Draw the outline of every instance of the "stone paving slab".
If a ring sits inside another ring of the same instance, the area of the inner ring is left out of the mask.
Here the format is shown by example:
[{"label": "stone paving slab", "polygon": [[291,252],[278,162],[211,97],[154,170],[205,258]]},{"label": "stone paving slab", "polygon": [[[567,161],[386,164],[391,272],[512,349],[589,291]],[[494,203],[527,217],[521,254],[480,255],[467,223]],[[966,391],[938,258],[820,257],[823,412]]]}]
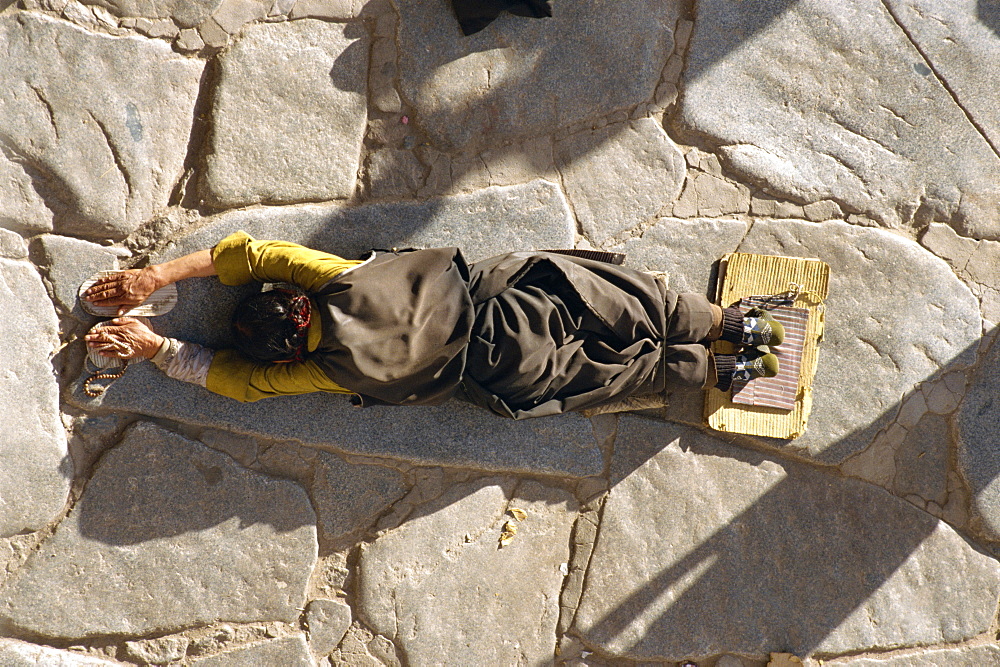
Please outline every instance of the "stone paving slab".
[{"label": "stone paving slab", "polygon": [[521,137],[547,135],[557,129],[582,120],[602,117],[651,99],[673,45],[673,30],[680,16],[680,3],[651,0],[563,0],[551,18],[530,20],[505,14],[481,32],[464,39],[447,0],[392,0],[400,18],[396,38],[400,52],[408,56],[400,60],[400,90],[405,101],[414,109],[414,120],[441,150],[474,149],[485,142],[502,143]]},{"label": "stone paving slab", "polygon": [[59,345],[57,318],[36,269],[25,261],[0,259],[0,351],[0,425],[0,538],[43,528],[61,511],[67,499],[73,467],[68,455],[66,436],[60,418],[59,389],[50,358]]},{"label": "stone paving slab", "polygon": [[292,482],[271,478],[239,467],[233,460],[188,439],[147,423],[131,429],[122,443],[104,456],[78,503],[54,533],[0,589],[0,626],[49,637],[79,638],[108,635],[141,636],[216,622],[297,621],[317,552],[315,517],[304,489]]},{"label": "stone paving slab", "polygon": [[178,25],[186,28],[197,26],[210,16],[219,6],[223,4],[223,0],[81,0],[82,4],[99,6],[109,9],[115,16],[124,17],[169,18]]},{"label": "stone paving slab", "polygon": [[311,655],[304,634],[297,634],[290,637],[270,640],[253,644],[237,649],[190,661],[191,667],[260,667],[267,665],[286,667],[312,667],[316,664]]},{"label": "stone paving slab", "polygon": [[111,667],[122,664],[114,661],[106,660],[69,651],[61,650],[20,641],[0,638],[0,663],[5,667]]},{"label": "stone paving slab", "polygon": [[[994,643],[981,645],[950,648],[930,649],[917,653],[880,657],[849,658],[823,662],[823,666],[836,667],[982,667],[1000,664],[1000,646]],[[808,666],[813,667],[811,661]]]},{"label": "stone paving slab", "polygon": [[[409,665],[456,664],[467,663],[472,655],[477,665],[548,664],[554,653],[559,594],[563,577],[561,570],[569,559],[569,539],[577,504],[569,493],[531,481],[518,482],[511,478],[490,478],[450,487],[443,496],[421,508],[404,525],[363,547],[359,564],[358,612],[371,629],[394,641]],[[507,519],[518,525],[516,536],[508,546],[497,548],[501,530]],[[528,515],[519,523],[506,510],[519,507]]]},{"label": "stone paving slab", "polygon": [[[730,167],[750,181],[765,183],[770,190],[805,204],[828,198],[891,227],[909,223],[916,216],[918,222],[949,221],[965,234],[979,238],[999,238],[1000,158],[961,105],[964,97],[989,103],[996,78],[975,79],[977,92],[967,91],[956,100],[937,75],[935,53],[947,47],[939,40],[936,49],[919,50],[886,8],[906,5],[904,1],[888,3],[873,0],[734,3],[727,0],[700,2],[688,59],[680,123],[720,147],[719,154]],[[961,60],[968,49],[978,52],[987,44],[975,37],[945,58],[942,67]],[[933,27],[933,19],[921,18],[917,45],[948,28]],[[946,3],[918,3],[940,8]],[[957,21],[968,21],[960,9]]]},{"label": "stone paving slab", "polygon": [[947,525],[877,487],[790,462],[779,462],[729,445],[688,427],[658,423],[631,416],[621,419],[611,471],[611,484],[574,629],[587,644],[613,656],[644,660],[675,660],[724,652],[759,655],[773,651],[843,653],[966,640],[990,629],[1000,595],[1000,564],[971,545]]},{"label": "stone paving slab", "polygon": [[296,21],[248,26],[218,60],[219,73],[212,103],[212,129],[206,161],[204,188],[207,200],[217,207],[233,207],[259,203],[286,203],[343,199],[353,195],[367,118],[366,105],[369,38],[362,26],[305,19]]},{"label": "stone paving slab", "polygon": [[121,239],[165,205],[181,176],[204,62],[175,55],[163,42],[137,37],[113,37],[91,33],[66,22],[28,11],[0,17],[0,44],[8,55],[0,72],[0,117],[16,121],[4,123],[0,144],[0,208],[14,218],[4,225],[33,232],[50,231],[97,239]]},{"label": "stone paving slab", "polygon": [[654,119],[646,118],[626,123],[612,124],[598,130],[582,131],[556,143],[556,152],[563,181],[584,235],[595,245],[601,245],[607,240],[637,226],[669,206],[680,193],[685,174],[685,162],[679,149]]}]

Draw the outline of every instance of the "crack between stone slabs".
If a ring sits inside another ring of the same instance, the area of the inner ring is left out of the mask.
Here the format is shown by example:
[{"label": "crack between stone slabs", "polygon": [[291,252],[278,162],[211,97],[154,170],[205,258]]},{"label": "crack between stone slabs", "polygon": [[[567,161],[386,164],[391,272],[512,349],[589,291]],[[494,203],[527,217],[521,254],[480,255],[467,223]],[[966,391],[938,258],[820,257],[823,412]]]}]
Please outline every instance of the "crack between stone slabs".
[{"label": "crack between stone slabs", "polygon": [[927,644],[916,644],[904,647],[847,651],[841,653],[821,652],[812,653],[808,656],[815,661],[842,660],[846,658],[862,659],[867,658],[881,659],[902,658],[916,658],[929,651],[968,648],[991,645],[996,643],[996,628],[992,626],[989,630],[963,641],[951,642],[939,642]]},{"label": "crack between stone slabs", "polygon": [[944,76],[939,72],[930,58],[913,37],[910,32],[899,19],[888,0],[880,0],[882,4],[893,21],[901,30],[934,75],[936,79],[952,99],[955,104],[962,112],[968,121],[990,147],[996,157],[1000,160],[1000,150],[991,140],[983,128],[961,102],[958,95],[949,84]]}]

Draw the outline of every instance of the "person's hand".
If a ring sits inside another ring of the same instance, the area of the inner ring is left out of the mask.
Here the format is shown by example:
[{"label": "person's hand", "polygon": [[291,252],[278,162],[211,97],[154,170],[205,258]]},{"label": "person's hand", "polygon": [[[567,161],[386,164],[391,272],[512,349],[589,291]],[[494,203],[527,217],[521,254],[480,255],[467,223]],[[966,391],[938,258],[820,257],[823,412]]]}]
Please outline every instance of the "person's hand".
[{"label": "person's hand", "polygon": [[84,294],[84,299],[100,307],[110,307],[119,306],[117,315],[122,315],[132,308],[141,304],[154,292],[161,287],[154,266],[141,269],[126,270],[97,280]]},{"label": "person's hand", "polygon": [[125,317],[112,320],[110,324],[92,329],[85,337],[86,342],[88,347],[98,351],[102,356],[124,358],[151,358],[156,354],[162,344],[164,338],[154,332],[139,319]]}]

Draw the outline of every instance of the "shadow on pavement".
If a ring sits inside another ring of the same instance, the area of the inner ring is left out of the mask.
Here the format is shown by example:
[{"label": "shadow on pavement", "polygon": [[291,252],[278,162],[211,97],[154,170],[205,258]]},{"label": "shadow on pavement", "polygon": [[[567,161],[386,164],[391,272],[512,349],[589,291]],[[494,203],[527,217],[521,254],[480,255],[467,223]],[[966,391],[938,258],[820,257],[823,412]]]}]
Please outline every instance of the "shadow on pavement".
[{"label": "shadow on pavement", "polygon": [[[920,524],[913,523],[914,508],[900,498],[887,495],[878,515],[873,507],[842,508],[837,505],[838,496],[823,484],[840,473],[789,463],[800,470],[775,484],[697,547],[663,569],[586,630],[575,630],[591,641],[618,642],[616,654],[651,659],[658,656],[656,646],[687,647],[671,660],[726,652],[760,653],[788,651],[802,656],[817,650],[852,613],[867,602],[937,529],[937,521],[928,515]],[[634,444],[628,452],[614,452],[610,493],[665,446],[665,442]],[[753,451],[728,449],[728,457],[754,466],[783,459]],[[993,469],[975,471],[980,480],[1000,477],[1000,459],[992,460]],[[690,438],[680,435],[681,450],[702,448],[685,440],[699,441],[701,435],[690,430]],[[877,499],[882,489],[863,482],[858,487]],[[658,507],[650,511],[683,513],[684,507]],[[653,544],[670,536],[650,534],[646,539]],[[960,441],[952,423],[949,442]],[[942,376],[954,368],[947,366],[932,377]],[[761,526],[770,529],[766,535],[754,532]],[[886,412],[896,415],[899,403]],[[965,538],[980,552],[984,548]],[[741,639],[750,646],[734,645]],[[948,441],[936,444],[949,449]],[[644,629],[637,638],[636,626]],[[814,412],[824,409],[817,403]]]}]

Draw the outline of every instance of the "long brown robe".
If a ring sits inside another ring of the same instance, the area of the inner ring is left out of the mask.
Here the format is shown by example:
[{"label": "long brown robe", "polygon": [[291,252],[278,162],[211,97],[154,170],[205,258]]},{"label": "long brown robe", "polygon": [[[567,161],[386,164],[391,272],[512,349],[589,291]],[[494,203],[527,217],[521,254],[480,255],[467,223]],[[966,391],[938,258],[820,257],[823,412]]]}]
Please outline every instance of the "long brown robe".
[{"label": "long brown robe", "polygon": [[407,405],[439,403],[456,394],[504,416],[521,419],[597,407],[630,395],[660,392],[670,383],[702,384],[707,374],[707,349],[701,344],[712,325],[711,309],[705,297],[666,290],[652,276],[631,269],[575,257],[539,252],[510,253],[468,266],[456,248],[384,254],[371,262],[333,279],[313,296],[322,309],[323,339],[316,358],[333,381],[377,402]]}]

